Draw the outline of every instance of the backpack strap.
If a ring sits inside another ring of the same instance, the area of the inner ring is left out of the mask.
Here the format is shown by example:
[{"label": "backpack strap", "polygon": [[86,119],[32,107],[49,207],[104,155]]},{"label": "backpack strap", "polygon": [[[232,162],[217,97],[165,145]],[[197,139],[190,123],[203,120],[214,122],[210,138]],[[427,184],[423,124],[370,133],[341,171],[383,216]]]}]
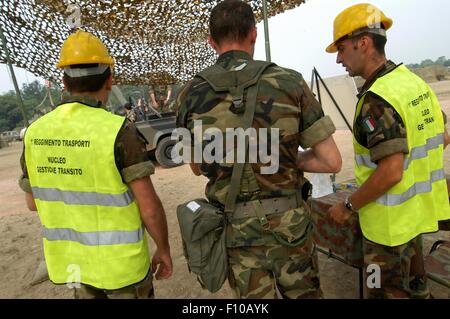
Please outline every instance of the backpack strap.
[{"label": "backpack strap", "polygon": [[[228,214],[232,214],[235,209],[236,200],[241,188],[241,181],[243,170],[245,163],[234,163],[233,168],[229,190],[226,199],[224,212]],[[245,130],[251,126],[253,121],[256,105],[257,94],[259,87],[259,82],[255,85],[251,86],[248,90],[247,101],[243,118],[243,123],[242,128]],[[245,148],[244,153],[247,155],[249,145],[248,136],[245,139]]]},{"label": "backpack strap", "polygon": [[[232,97],[233,103],[236,109],[237,113],[244,113],[242,118],[241,127],[245,130],[252,126],[255,111],[257,102],[257,95],[259,90],[260,78],[264,71],[270,66],[276,65],[275,64],[263,61],[249,61],[233,70],[227,70],[218,65],[214,65],[199,73],[198,76],[206,80],[216,93],[225,92],[229,92]],[[239,193],[243,170],[245,163],[234,163],[229,190],[226,199],[224,212],[231,215],[235,209],[236,200]],[[245,154],[247,154],[249,142],[247,137],[245,143]],[[244,106],[244,94],[247,90],[247,98]]]},{"label": "backpack strap", "polygon": [[196,75],[207,81],[216,93],[225,92],[229,92],[232,97],[233,104],[237,113],[245,113],[244,98],[244,93],[246,89],[256,84],[264,71],[270,66],[275,64],[263,61],[256,61],[250,60],[231,70],[227,70],[217,64],[210,66]]}]

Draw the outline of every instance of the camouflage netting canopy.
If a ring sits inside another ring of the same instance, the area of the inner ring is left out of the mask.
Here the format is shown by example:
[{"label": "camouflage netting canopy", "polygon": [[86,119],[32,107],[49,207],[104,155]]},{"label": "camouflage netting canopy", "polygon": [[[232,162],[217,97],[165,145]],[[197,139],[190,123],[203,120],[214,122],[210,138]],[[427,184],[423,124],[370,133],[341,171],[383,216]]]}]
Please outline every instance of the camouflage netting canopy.
[{"label": "camouflage netting canopy", "polygon": [[[214,0],[0,0],[0,25],[6,37],[12,63],[48,80],[59,84],[62,73],[55,68],[62,43],[77,26],[96,35],[104,41],[116,61],[115,72],[115,84],[171,84],[188,80],[196,73],[215,62],[215,53],[207,46],[208,22],[211,9],[220,1]],[[299,5],[306,0],[267,0],[269,17],[287,10]],[[262,20],[262,0],[248,0],[256,15],[258,22]],[[5,51],[0,49],[0,63],[6,63]]]}]

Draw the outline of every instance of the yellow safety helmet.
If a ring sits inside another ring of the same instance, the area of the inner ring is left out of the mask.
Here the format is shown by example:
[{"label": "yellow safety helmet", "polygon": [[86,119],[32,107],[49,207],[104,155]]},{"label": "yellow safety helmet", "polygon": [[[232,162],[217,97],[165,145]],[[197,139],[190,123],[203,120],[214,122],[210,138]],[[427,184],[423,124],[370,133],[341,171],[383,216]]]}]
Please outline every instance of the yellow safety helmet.
[{"label": "yellow safety helmet", "polygon": [[60,59],[56,67],[59,68],[63,68],[74,65],[85,64],[105,64],[111,66],[114,64],[114,59],[110,56],[106,47],[100,39],[90,33],[80,30],[75,33],[70,35],[63,44],[60,54]]},{"label": "yellow safety helmet", "polygon": [[392,19],[388,18],[383,12],[372,4],[362,3],[350,7],[341,12],[334,20],[334,36],[333,43],[326,48],[326,52],[331,53],[337,52],[336,43],[345,36],[354,36],[357,31],[375,33],[385,36],[386,35],[385,31],[389,29],[393,23]]}]

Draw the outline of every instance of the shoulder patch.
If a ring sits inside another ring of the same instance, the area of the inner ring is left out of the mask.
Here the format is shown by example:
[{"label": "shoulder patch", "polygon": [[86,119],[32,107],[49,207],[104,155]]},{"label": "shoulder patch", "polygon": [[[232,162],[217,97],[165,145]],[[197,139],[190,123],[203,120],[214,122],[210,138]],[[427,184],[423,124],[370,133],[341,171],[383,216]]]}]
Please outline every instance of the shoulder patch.
[{"label": "shoulder patch", "polygon": [[370,115],[367,116],[362,119],[362,121],[363,127],[365,132],[369,133],[373,133],[376,130],[377,124],[374,118]]}]

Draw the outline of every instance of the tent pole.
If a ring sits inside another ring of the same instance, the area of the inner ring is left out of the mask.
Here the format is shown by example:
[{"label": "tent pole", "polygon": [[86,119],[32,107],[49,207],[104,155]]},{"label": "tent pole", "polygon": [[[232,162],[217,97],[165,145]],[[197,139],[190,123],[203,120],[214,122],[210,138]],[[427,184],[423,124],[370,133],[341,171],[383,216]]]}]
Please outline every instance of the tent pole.
[{"label": "tent pole", "polygon": [[271,62],[270,43],[269,35],[268,22],[267,2],[267,0],[263,0],[263,12],[264,26],[265,42],[266,60],[267,62]]}]

